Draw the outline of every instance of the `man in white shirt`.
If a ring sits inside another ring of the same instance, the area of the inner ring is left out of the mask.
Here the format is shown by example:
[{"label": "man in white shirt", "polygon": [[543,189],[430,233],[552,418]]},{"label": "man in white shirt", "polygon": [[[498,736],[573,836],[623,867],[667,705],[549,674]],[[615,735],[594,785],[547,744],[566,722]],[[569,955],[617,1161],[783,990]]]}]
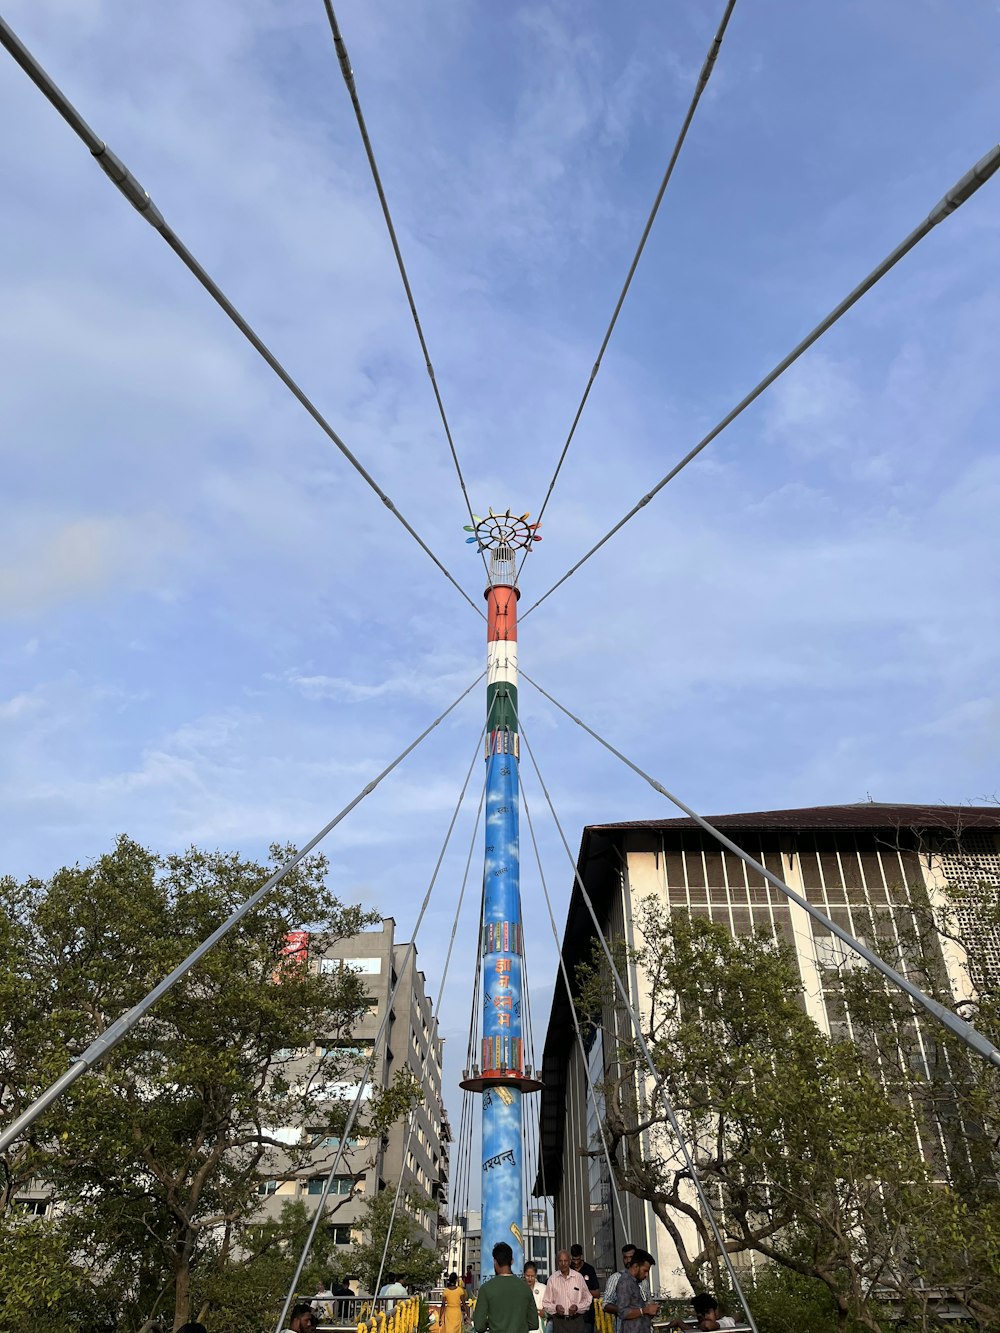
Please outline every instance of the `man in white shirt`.
[{"label": "man in white shirt", "polygon": [[333,1292],[332,1288],[333,1284],[332,1279],[325,1283],[321,1282],[312,1300],[312,1307],[324,1322],[333,1319],[334,1308],[332,1300]]},{"label": "man in white shirt", "polygon": [[396,1299],[405,1299],[409,1294],[406,1287],[402,1285],[395,1274],[387,1273],[385,1283],[378,1294],[380,1299],[386,1299],[385,1311],[387,1315],[392,1313]]},{"label": "man in white shirt", "polygon": [[571,1256],[569,1250],[560,1250],[557,1256],[558,1271],[549,1278],[543,1298],[543,1307],[547,1316],[553,1320],[553,1333],[584,1333],[584,1312],[592,1305],[592,1296],[583,1277],[571,1267]]}]

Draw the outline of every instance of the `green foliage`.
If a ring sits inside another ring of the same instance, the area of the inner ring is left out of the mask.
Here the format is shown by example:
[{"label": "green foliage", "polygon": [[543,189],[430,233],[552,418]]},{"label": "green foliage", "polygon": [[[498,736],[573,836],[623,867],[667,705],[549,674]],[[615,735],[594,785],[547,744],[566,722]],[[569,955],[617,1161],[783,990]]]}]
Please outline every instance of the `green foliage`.
[{"label": "green foliage", "polygon": [[[223,1264],[208,1262],[199,1267],[194,1277],[192,1309],[209,1309],[212,1333],[252,1333],[275,1326],[310,1228],[312,1215],[303,1201],[288,1201],[278,1217],[242,1229],[238,1256]],[[313,1292],[331,1271],[336,1271],[338,1252],[327,1227],[320,1226],[299,1284],[300,1291]]]},{"label": "green foliage", "polygon": [[[439,1278],[442,1267],[442,1250],[426,1244],[426,1234],[418,1223],[419,1213],[435,1211],[437,1206],[430,1198],[414,1189],[404,1191],[393,1219],[393,1206],[396,1190],[394,1184],[389,1184],[368,1201],[357,1226],[365,1231],[365,1242],[353,1248],[351,1254],[352,1271],[357,1273],[367,1290],[373,1290],[380,1273],[395,1272],[404,1285],[420,1290],[433,1286]],[[384,1268],[381,1261],[388,1232],[390,1237]]]},{"label": "green foliage", "polygon": [[[342,1131],[346,1105],[321,1093],[328,1083],[357,1081],[357,1056],[343,1051],[370,1002],[361,978],[345,968],[321,975],[283,953],[288,932],[309,923],[314,945],[347,938],[378,917],[341,904],[325,884],[325,861],[313,856],[282,881],[115,1048],[99,1069],[82,1077],[5,1157],[0,1216],[32,1176],[44,1178],[65,1207],[62,1233],[71,1252],[121,1298],[121,1328],[137,1328],[152,1310],[178,1325],[230,1290],[228,1270],[235,1265],[255,1292],[258,1270],[245,1262],[250,1222],[257,1210],[260,1175],[328,1171],[333,1153],[315,1154],[306,1135],[296,1142],[274,1137],[275,1127],[305,1125],[324,1137]],[[137,1002],[261,884],[291,849],[273,847],[270,867],[234,855],[198,851],[160,858],[125,837],[91,866],[63,868],[47,881],[0,882],[0,1113],[12,1119],[112,1022]],[[377,1138],[413,1100],[412,1080],[405,1078],[373,1100],[353,1135]],[[243,1321],[226,1314],[232,1331],[258,1326],[258,1314],[249,1308]],[[261,1274],[283,1245],[273,1236],[259,1256]],[[288,1053],[311,1052],[304,1063]]]},{"label": "green foliage", "polygon": [[80,1333],[102,1333],[113,1326],[113,1306],[73,1256],[71,1242],[64,1228],[53,1219],[25,1219],[15,1215],[0,1219],[0,1329],[30,1328],[41,1333],[62,1333],[70,1327]]},{"label": "green foliage", "polygon": [[421,1296],[419,1300],[417,1328],[417,1333],[429,1333],[432,1327],[430,1317],[431,1311],[430,1306],[426,1298]]},{"label": "green foliage", "polygon": [[[767,937],[738,936],[702,917],[666,916],[656,901],[644,904],[636,961],[649,979],[651,1000],[645,1024],[658,1077],[652,1087],[636,1044],[628,1039],[619,1048],[620,1067],[603,1087],[609,1145],[619,1149],[621,1186],[649,1201],[672,1237],[691,1286],[725,1287],[726,1272],[665,1118],[662,1094],[668,1095],[722,1220],[728,1248],[772,1261],[779,1267],[760,1282],[761,1297],[774,1301],[774,1333],[797,1327],[865,1328],[877,1333],[890,1325],[875,1292],[891,1300],[894,1315],[914,1314],[921,1329],[936,1326],[919,1297],[921,1283],[962,1288],[985,1329],[1000,1319],[997,1163],[984,1129],[996,1113],[996,1074],[953,1048],[941,1056],[937,1078],[925,1079],[898,1037],[901,999],[860,970],[844,978],[842,1003],[852,1016],[854,1041],[824,1035],[805,1011],[798,969],[791,951]],[[593,963],[580,971],[582,1013],[627,1033],[627,1019],[616,1010],[605,963],[596,950]],[[932,1109],[940,1113],[946,1092],[953,1109],[949,1145],[975,1165],[945,1186],[925,1133]],[[979,996],[979,1021],[988,1020],[986,994]],[[932,921],[915,931],[933,941]],[[943,988],[938,946],[936,984]]]},{"label": "green foliage", "polygon": [[[764,1268],[756,1280],[748,1284],[746,1293],[760,1333],[843,1333],[857,1333],[859,1325],[849,1317],[839,1320],[837,1305],[826,1285],[817,1279],[808,1277],[779,1265],[772,1265]],[[738,1310],[738,1302],[730,1301],[729,1308]]]}]

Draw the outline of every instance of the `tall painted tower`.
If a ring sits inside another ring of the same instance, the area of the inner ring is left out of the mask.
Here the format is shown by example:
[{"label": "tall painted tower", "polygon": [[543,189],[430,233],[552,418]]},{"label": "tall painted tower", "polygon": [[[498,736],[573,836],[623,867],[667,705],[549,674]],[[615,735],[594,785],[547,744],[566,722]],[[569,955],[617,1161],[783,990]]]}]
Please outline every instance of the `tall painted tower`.
[{"label": "tall painted tower", "polygon": [[487,518],[475,517],[469,541],[489,554],[487,645],[486,809],[481,954],[481,985],[483,1000],[481,1066],[467,1072],[462,1086],[482,1094],[482,1278],[490,1276],[493,1245],[504,1240],[513,1248],[515,1273],[523,1268],[524,1174],[521,1096],[542,1086],[524,1066],[522,1031],[523,940],[519,872],[519,755],[517,681],[517,554],[540,539],[528,515],[495,514],[491,509]]}]

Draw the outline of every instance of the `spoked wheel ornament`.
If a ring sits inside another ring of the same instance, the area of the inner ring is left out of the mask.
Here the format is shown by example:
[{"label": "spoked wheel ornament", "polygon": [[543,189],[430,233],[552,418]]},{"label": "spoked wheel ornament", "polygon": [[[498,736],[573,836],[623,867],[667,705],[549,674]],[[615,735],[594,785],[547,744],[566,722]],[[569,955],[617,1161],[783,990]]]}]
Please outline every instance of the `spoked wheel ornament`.
[{"label": "spoked wheel ornament", "polygon": [[512,515],[510,510],[497,514],[490,508],[487,517],[473,516],[475,526],[465,525],[464,530],[473,534],[465,540],[470,544],[476,543],[478,551],[508,549],[530,551],[534,543],[543,540],[537,530],[541,523],[528,523],[530,514]]}]

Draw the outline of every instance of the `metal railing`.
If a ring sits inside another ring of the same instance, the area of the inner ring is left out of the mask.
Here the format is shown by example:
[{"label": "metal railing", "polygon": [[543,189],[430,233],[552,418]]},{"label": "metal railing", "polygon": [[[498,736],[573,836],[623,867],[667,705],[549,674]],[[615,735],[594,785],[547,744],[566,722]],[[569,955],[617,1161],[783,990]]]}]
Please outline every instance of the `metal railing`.
[{"label": "metal railing", "polygon": [[320,1317],[319,1330],[350,1330],[354,1333],[416,1333],[419,1317],[420,1297],[322,1296],[314,1292],[295,1293],[294,1303],[312,1303]]}]

